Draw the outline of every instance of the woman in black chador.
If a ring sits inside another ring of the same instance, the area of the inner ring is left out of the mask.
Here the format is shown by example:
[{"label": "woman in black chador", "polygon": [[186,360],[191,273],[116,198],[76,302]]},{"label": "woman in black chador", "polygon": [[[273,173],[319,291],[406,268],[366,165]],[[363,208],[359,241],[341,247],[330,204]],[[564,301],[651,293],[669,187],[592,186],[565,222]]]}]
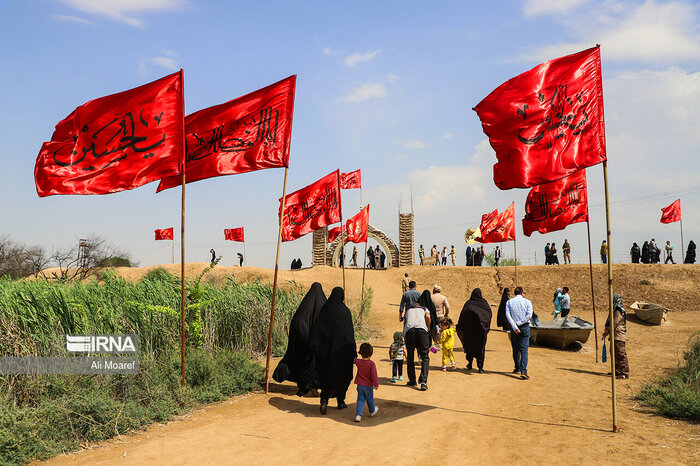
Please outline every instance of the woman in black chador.
[{"label": "woman in black chador", "polygon": [[691,240],[689,243],[685,258],[684,263],[688,264],[692,264],[695,263],[696,259],[696,244]]},{"label": "woman in black chador", "polygon": [[290,322],[287,350],[283,358],[278,364],[273,374],[273,379],[279,383],[289,380],[298,384],[309,353],[309,345],[310,331],[318,314],[327,300],[321,284],[317,282],[312,284],[309,290],[302,300]]},{"label": "woman in black chador", "polygon": [[436,309],[434,304],[432,300],[431,294],[429,290],[425,290],[419,298],[417,302],[419,305],[427,309],[430,313],[430,319],[431,323],[429,331],[429,334],[431,341],[437,341],[438,337],[438,326],[437,318]]},{"label": "woman in black chador", "polygon": [[640,249],[636,242],[635,242],[630,250],[631,258],[632,263],[639,263],[640,257]]},{"label": "woman in black chador", "polygon": [[312,389],[321,389],[321,403],[320,410],[322,414],[326,414],[329,398],[337,398],[338,409],[343,409],[347,407],[345,400],[347,390],[353,378],[353,362],[357,355],[352,318],[350,311],[344,304],[344,293],[342,288],[335,287],[328,299],[319,312],[311,329],[309,341],[310,351],[299,385],[299,396]]},{"label": "woman in black chador", "polygon": [[644,241],[642,248],[641,259],[642,263],[648,264],[651,260],[650,256],[649,245],[648,241]]},{"label": "woman in black chador", "polygon": [[492,317],[492,312],[488,303],[482,296],[480,288],[475,288],[472,293],[470,298],[463,306],[456,329],[466,354],[467,362],[467,369],[471,371],[473,359],[476,358],[479,373],[484,373],[485,346],[487,341],[487,335],[489,331]]}]

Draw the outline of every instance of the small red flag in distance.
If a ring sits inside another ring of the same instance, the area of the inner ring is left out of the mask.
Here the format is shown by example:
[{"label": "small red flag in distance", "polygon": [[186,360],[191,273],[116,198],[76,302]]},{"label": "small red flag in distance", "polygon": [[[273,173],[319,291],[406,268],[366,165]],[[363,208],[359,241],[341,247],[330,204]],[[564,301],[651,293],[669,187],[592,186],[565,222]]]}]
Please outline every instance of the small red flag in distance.
[{"label": "small red flag in distance", "polygon": [[155,232],[155,240],[173,240],[173,227],[165,229],[156,229]]},{"label": "small red flag in distance", "polygon": [[339,237],[342,232],[342,225],[328,230],[328,243],[332,243]]},{"label": "small red flag in distance", "polygon": [[346,225],[347,233],[349,242],[358,243],[362,243],[367,241],[369,218],[369,205],[366,205],[359,213],[347,220]]},{"label": "small red flag in distance", "polygon": [[[204,109],[189,115],[185,119],[185,130],[187,143],[185,165],[187,183],[222,175],[239,174],[269,168],[288,167],[296,78],[296,74],[276,83],[226,103]],[[181,177],[173,176],[162,180],[158,187],[157,191],[170,188],[181,184]]]},{"label": "small red flag in distance", "polygon": [[359,169],[352,172],[345,173],[341,173],[340,178],[340,183],[341,189],[357,189],[361,188],[361,170]]},{"label": "small red flag in distance", "polygon": [[534,231],[538,231],[542,234],[563,229],[570,224],[587,221],[588,217],[587,186],[585,168],[575,173],[556,181],[533,187],[528,195],[525,206],[525,216],[522,221],[524,234],[529,237]]},{"label": "small red flag in distance", "polygon": [[225,240],[240,242],[245,242],[244,235],[244,227],[240,227],[233,229],[224,229]]},{"label": "small red flag in distance", "polygon": [[[291,241],[318,229],[341,221],[341,199],[339,181],[339,171],[337,170],[314,183],[286,196],[285,208],[282,216],[282,241]],[[280,210],[282,203],[280,198]]]},{"label": "small red flag in distance", "polygon": [[40,197],[61,194],[105,194],[127,190],[179,173],[184,160],[184,141],[183,130],[184,112],[182,96],[182,70],[145,85],[119,93],[92,100],[78,107],[67,117],[58,123],[50,141],[44,143],[36,160],[34,175],[37,192]]},{"label": "small red flag in distance", "polygon": [[497,209],[488,214],[482,215],[482,219],[480,227],[481,236],[476,240],[482,243],[489,243],[510,241],[515,239],[514,204],[513,202],[506,210],[499,214]]},{"label": "small red flag in distance", "polygon": [[600,48],[596,47],[578,53],[548,61],[503,83],[474,107],[481,121],[483,130],[495,151],[498,161],[494,166],[494,182],[499,189],[506,189],[530,187],[560,179],[579,170],[606,161],[606,157]]},{"label": "small red flag in distance", "polygon": [[676,222],[681,220],[681,211],[680,198],[673,202],[673,203],[666,207],[661,209],[662,211],[662,216],[660,222],[665,224],[670,223]]}]

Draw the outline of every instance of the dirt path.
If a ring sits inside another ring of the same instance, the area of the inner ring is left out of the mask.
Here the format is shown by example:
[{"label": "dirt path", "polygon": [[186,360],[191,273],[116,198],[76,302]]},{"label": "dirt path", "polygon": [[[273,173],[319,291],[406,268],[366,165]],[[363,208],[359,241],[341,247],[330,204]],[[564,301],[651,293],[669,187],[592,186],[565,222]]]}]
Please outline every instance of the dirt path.
[{"label": "dirt path", "polygon": [[[463,352],[456,352],[459,372],[441,372],[439,354],[432,356],[428,392],[389,383],[391,374],[386,352],[392,332],[400,328],[397,317],[401,278],[406,270],[419,284],[419,290],[439,283],[450,300],[455,319],[472,287],[480,286],[488,302],[497,305],[499,292],[494,268],[417,267],[367,272],[367,281],[374,291],[371,324],[379,333],[373,341],[381,386],[375,394],[380,415],[354,423],[354,389],[349,390],[347,410],[329,409],[327,416],[319,415],[318,398],[296,398],[294,385],[271,383],[270,394],[255,393],[202,409],[182,419],[109,441],[87,450],[53,459],[54,464],[166,463],[171,464],[316,464],[439,463],[447,460],[457,464],[521,462],[528,463],[664,463],[679,464],[700,463],[700,426],[651,415],[631,398],[644,382],[676,365],[693,330],[700,328],[700,308],[688,308],[693,288],[700,278],[700,268],[676,266],[680,279],[664,277],[665,286],[674,286],[671,322],[663,327],[645,326],[631,318],[628,324],[628,348],[632,378],[617,384],[619,433],[611,434],[610,381],[608,364],[596,363],[593,337],[577,352],[535,347],[530,348],[529,381],[523,381],[511,375],[512,361],[507,335],[492,330],[487,346],[486,374],[466,373]],[[590,291],[586,266],[520,267],[517,273],[541,317],[548,317],[549,288],[563,279],[572,290],[572,312],[589,320]],[[321,281],[327,294],[343,280],[338,270],[317,268],[281,274],[282,280],[294,280],[307,286],[314,281]],[[639,281],[650,277],[649,271],[616,266],[616,276],[627,306],[641,295]],[[348,295],[360,294],[361,271],[348,271]],[[271,276],[269,270],[231,269],[239,279],[249,275]],[[603,268],[595,270],[601,296],[596,299],[599,310],[608,297],[602,296]],[[503,267],[498,273],[505,287],[513,277]]]}]

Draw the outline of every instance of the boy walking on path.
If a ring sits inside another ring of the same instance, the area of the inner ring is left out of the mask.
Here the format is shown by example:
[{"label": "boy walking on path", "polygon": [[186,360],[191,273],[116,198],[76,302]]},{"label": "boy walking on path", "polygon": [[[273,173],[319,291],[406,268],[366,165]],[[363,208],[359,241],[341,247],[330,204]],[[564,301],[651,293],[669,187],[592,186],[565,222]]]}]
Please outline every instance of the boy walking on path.
[{"label": "boy walking on path", "polygon": [[355,421],[360,423],[365,402],[367,403],[370,412],[370,416],[373,417],[378,413],[379,408],[375,406],[373,391],[379,387],[377,372],[375,363],[370,359],[373,353],[373,348],[371,344],[367,343],[363,343],[360,347],[359,352],[362,358],[355,358],[354,363],[358,368],[355,380],[358,394],[357,401],[357,405]]}]

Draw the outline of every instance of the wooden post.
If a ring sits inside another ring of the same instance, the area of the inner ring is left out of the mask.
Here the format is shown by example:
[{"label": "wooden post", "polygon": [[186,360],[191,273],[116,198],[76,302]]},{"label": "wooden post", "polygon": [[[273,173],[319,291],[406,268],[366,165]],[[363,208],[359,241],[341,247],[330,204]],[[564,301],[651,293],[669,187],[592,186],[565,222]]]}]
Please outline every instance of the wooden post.
[{"label": "wooden post", "polygon": [[172,247],[171,254],[171,264],[174,264],[174,240],[171,246]]},{"label": "wooden post", "polygon": [[[182,155],[182,167],[181,165],[182,177],[181,208],[181,387],[185,388],[185,186],[186,182],[185,161],[184,153]],[[184,152],[186,146],[186,138],[184,118],[185,111],[184,106],[184,91],[180,94],[180,106],[182,126],[182,147]],[[181,85],[184,89],[184,73],[182,69],[180,71]]]},{"label": "wooden post", "polygon": [[518,285],[517,272],[517,239],[514,239],[514,249],[515,263],[514,261],[515,267],[515,287],[519,286]]},{"label": "wooden post", "polygon": [[685,260],[684,247],[683,239],[682,224],[682,219],[680,219],[680,224],[681,244],[681,248],[680,252],[681,254],[680,258],[681,258],[679,263],[682,264],[683,264]]},{"label": "wooden post", "polygon": [[344,230],[347,238],[347,233],[344,223],[343,225],[341,196],[340,175],[338,171],[338,197],[340,217],[341,231],[340,237],[342,242],[341,247],[341,264],[343,280],[343,292],[346,297],[346,288],[345,265],[346,260],[345,253],[345,238],[343,238],[343,234]]},{"label": "wooden post", "polygon": [[595,359],[598,364],[598,358],[599,344],[597,338],[597,325],[596,314],[595,301],[594,284],[592,262],[591,240],[590,235],[590,224],[588,219],[586,222],[587,226],[588,240],[589,264],[590,275],[591,291],[592,298],[593,316],[594,324],[595,348],[596,354]]},{"label": "wooden post", "polygon": [[247,265],[247,254],[246,250],[245,241],[243,243],[244,250],[243,265]]},{"label": "wooden post", "polygon": [[265,393],[268,393],[269,387],[269,372],[271,353],[272,338],[277,284],[279,260],[282,235],[282,218],[283,218],[286,201],[286,187],[287,183],[288,167],[285,167],[282,200],[279,221],[279,227],[275,268],[273,282],[272,298],[269,329],[267,348],[267,355],[265,377]]},{"label": "wooden post", "polygon": [[611,388],[612,396],[612,432],[618,432],[616,402],[615,362],[614,331],[613,298],[612,270],[611,263],[611,229],[610,222],[609,197],[607,167],[607,160],[603,162],[604,185],[605,193],[606,219],[608,258],[607,262],[608,276],[608,285],[609,297],[608,301],[609,307],[610,333]]},{"label": "wooden post", "polygon": [[367,239],[365,242],[365,248],[363,264],[362,288],[361,291],[361,301],[360,305],[361,319],[362,319],[364,314],[363,303],[364,298],[365,276],[366,269],[367,253]]}]

